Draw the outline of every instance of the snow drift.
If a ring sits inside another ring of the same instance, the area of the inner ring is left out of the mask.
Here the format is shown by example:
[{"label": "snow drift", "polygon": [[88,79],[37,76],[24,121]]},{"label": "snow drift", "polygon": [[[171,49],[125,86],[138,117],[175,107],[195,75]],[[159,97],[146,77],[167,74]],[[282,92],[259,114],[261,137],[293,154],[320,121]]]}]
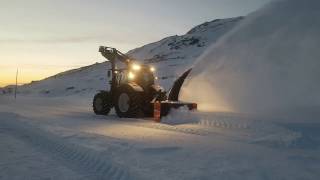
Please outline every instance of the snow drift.
[{"label": "snow drift", "polygon": [[244,113],[260,113],[264,114],[282,112],[304,112],[302,110],[312,110],[317,109],[320,103],[320,85],[319,81],[320,73],[320,53],[319,49],[320,45],[320,2],[316,0],[300,1],[302,0],[279,0],[271,3],[259,10],[251,14],[235,28],[224,36],[215,44],[206,51],[203,55],[199,57],[194,66],[192,77],[188,82],[182,93],[182,97],[186,100],[194,101],[199,103],[199,108],[207,110],[226,110]]}]

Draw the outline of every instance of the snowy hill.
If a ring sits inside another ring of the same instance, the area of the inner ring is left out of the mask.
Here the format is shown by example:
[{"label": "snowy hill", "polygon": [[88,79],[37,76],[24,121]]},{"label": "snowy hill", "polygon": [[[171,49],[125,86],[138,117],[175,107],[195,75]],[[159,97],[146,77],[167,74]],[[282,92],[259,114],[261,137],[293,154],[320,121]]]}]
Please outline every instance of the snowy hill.
[{"label": "snowy hill", "polygon": [[[128,55],[134,58],[153,65],[157,68],[157,75],[159,78],[159,83],[167,89],[171,88],[171,84],[183,71],[191,66],[196,58],[209,46],[216,42],[219,38],[234,27],[244,17],[236,17],[238,18],[218,19],[198,25],[182,36],[173,36],[165,38],[157,42],[151,43],[139,48],[134,49],[128,52]],[[34,94],[46,96],[62,96],[76,94],[90,95],[94,94],[97,90],[107,89],[109,80],[106,76],[106,72],[108,68],[108,63],[97,63],[92,65],[60,73],[40,81],[30,83],[19,87],[18,93],[29,94]],[[4,92],[8,93],[11,90],[7,87]]]},{"label": "snowy hill", "polygon": [[47,96],[55,96],[79,94],[87,94],[91,92],[95,92],[98,89],[106,89],[107,83],[106,75],[107,63],[97,63],[92,65],[83,67],[76,69],[63,72],[50,77],[40,81],[36,81],[22,86],[18,88],[19,93],[28,94],[37,94]]},{"label": "snowy hill", "polygon": [[243,17],[236,17],[238,18],[221,19],[217,19],[210,22],[204,23],[193,28],[186,34],[182,36],[173,36],[165,38],[157,42],[149,44],[139,48],[129,51],[128,54],[133,57],[137,59],[143,59],[144,63],[148,63],[154,65],[157,69],[157,74],[159,78],[159,83],[167,89],[171,87],[171,83],[180,75],[187,69],[191,67],[194,62],[204,51],[208,47],[213,44],[221,37],[226,33],[230,31]]}]

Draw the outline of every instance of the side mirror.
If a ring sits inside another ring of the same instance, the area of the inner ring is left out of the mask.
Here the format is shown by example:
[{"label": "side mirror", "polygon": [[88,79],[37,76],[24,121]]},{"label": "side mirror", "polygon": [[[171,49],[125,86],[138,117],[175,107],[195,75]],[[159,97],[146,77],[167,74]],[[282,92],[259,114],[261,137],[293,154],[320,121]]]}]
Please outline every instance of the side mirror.
[{"label": "side mirror", "polygon": [[111,76],[111,70],[108,70],[107,75],[109,79]]}]

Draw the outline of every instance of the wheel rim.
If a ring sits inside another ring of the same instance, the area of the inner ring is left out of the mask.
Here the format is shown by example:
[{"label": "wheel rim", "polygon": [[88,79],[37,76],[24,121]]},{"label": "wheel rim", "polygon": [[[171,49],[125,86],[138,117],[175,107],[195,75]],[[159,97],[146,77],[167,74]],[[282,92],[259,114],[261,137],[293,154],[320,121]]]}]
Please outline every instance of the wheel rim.
[{"label": "wheel rim", "polygon": [[94,103],[94,105],[97,111],[102,111],[103,109],[103,100],[101,98],[97,98]]},{"label": "wheel rim", "polygon": [[123,112],[127,112],[129,109],[129,102],[130,98],[129,97],[126,93],[122,93],[119,97],[118,102],[118,106],[120,111]]}]

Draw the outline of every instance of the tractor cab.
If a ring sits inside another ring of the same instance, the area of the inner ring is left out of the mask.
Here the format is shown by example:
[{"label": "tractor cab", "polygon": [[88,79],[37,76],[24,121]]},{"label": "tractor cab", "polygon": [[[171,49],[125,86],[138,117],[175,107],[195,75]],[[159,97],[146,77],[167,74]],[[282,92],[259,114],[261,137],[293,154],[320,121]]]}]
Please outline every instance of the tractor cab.
[{"label": "tractor cab", "polygon": [[[133,64],[129,64],[127,68],[120,69],[116,69],[114,73],[114,74],[116,81],[117,86],[120,86],[124,84],[131,83],[129,82],[134,83],[140,86],[144,89],[146,89],[151,86],[155,83],[155,75],[154,77],[155,68],[147,65],[142,65],[135,63],[131,63]],[[113,70],[108,71],[108,73],[109,78],[111,75],[111,71]]]},{"label": "tractor cab", "polygon": [[133,82],[145,89],[149,87],[154,84],[155,77],[154,74],[155,69],[154,68],[147,65],[131,64],[129,67],[127,74],[128,80],[129,82]]}]

